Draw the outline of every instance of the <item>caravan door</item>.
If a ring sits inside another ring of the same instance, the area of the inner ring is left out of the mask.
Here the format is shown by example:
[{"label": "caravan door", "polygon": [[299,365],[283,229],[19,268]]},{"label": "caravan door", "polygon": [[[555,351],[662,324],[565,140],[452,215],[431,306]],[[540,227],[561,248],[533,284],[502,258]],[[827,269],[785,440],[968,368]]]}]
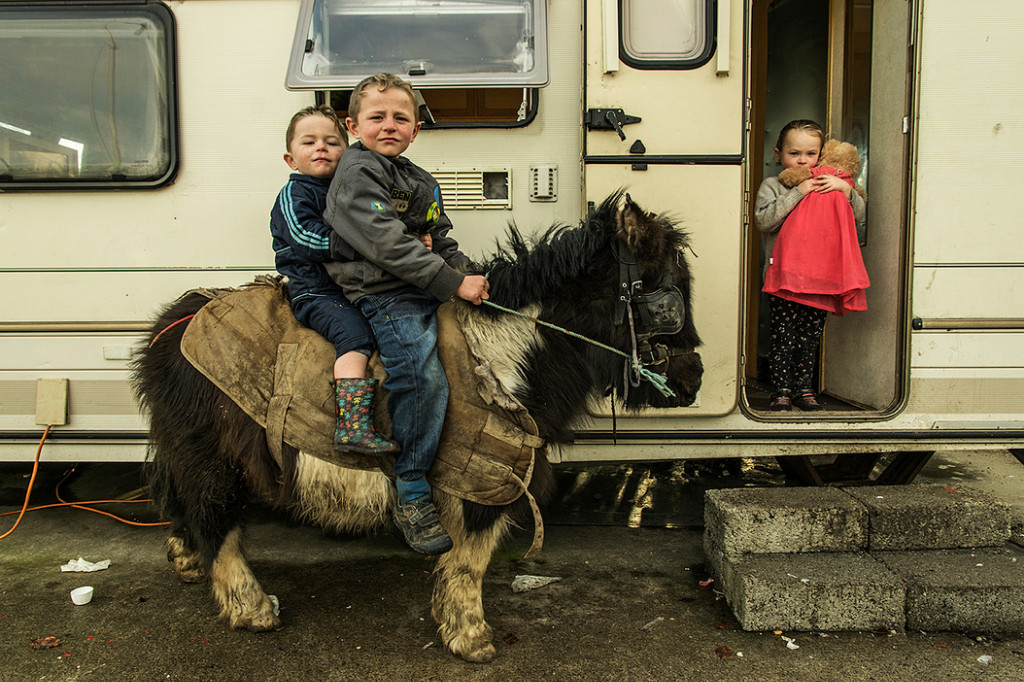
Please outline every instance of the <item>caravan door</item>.
[{"label": "caravan door", "polygon": [[585,21],[586,47],[584,97],[585,148],[584,153],[585,194],[589,202],[599,202],[609,193],[623,186],[646,209],[675,216],[691,236],[695,324],[704,342],[701,351],[705,369],[701,391],[696,405],[671,411],[679,415],[726,415],[736,406],[740,362],[739,343],[743,217],[745,114],[743,36],[743,3],[736,0],[613,1],[587,2]]}]

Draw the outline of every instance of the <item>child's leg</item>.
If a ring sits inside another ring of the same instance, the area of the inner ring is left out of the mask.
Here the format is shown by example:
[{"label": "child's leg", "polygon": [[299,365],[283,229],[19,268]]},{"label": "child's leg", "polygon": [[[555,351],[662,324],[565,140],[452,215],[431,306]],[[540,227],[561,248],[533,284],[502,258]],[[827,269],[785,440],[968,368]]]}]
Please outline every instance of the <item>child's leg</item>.
[{"label": "child's leg", "polygon": [[784,396],[788,397],[792,394],[790,370],[795,345],[794,314],[791,302],[774,296],[768,295],[770,318],[769,372],[773,398]]},{"label": "child's leg", "polygon": [[333,375],[335,379],[360,379],[365,378],[369,358],[368,354],[354,349],[353,351],[343,352],[337,359],[334,365],[334,370]]},{"label": "child's leg", "polygon": [[796,308],[794,327],[795,337],[795,346],[792,361],[792,387],[796,395],[811,394],[815,393],[812,383],[819,352],[819,346],[828,313],[824,310],[798,304],[794,304]]},{"label": "child's leg", "polygon": [[395,465],[395,474],[398,479],[409,482],[424,479],[434,460],[447,405],[448,391],[447,379],[436,353],[437,331],[436,310],[440,302],[422,290],[404,289],[396,292],[363,296],[359,302],[377,337],[382,361],[389,377],[383,383],[389,393],[388,404],[392,419],[394,436],[403,449]]},{"label": "child's leg", "polygon": [[336,450],[376,455],[393,454],[398,451],[398,444],[376,433],[373,423],[373,405],[377,381],[365,378],[369,356],[375,346],[372,329],[357,308],[340,295],[336,297],[324,296],[313,297],[294,307],[297,319],[332,342],[338,356],[333,369],[337,421],[334,434],[334,446]]},{"label": "child's leg", "polygon": [[399,444],[377,433],[373,423],[374,415],[373,406],[378,380],[365,377],[368,356],[358,351],[351,351],[340,356],[335,364],[335,379],[334,383],[337,420],[334,435],[334,446],[336,450],[375,455],[394,454],[399,453]]},{"label": "child's leg", "polygon": [[411,547],[426,554],[440,554],[451,548],[451,541],[441,525],[433,504],[426,476],[435,458],[448,400],[447,379],[436,353],[437,331],[436,310],[439,304],[432,296],[418,289],[403,289],[398,291],[367,295],[359,300],[360,307],[373,327],[377,338],[383,363],[388,376],[383,385],[389,392],[388,406],[392,419],[394,437],[402,448],[394,467],[399,500],[395,512],[395,520]]}]

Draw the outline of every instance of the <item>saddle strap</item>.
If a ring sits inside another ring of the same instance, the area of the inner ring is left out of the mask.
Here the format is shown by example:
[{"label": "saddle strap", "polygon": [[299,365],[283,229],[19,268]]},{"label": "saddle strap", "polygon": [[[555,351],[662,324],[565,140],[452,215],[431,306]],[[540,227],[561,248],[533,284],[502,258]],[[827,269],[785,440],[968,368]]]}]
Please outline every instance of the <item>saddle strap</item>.
[{"label": "saddle strap", "polygon": [[525,559],[533,559],[540,555],[544,540],[544,526],[542,514],[534,497],[528,490],[529,482],[532,478],[536,457],[535,452],[531,457],[530,464],[523,479],[513,475],[512,477],[519,486],[526,497],[529,503],[534,522],[534,533],[532,542],[524,556]]},{"label": "saddle strap", "polygon": [[268,447],[275,461],[280,468],[285,469],[283,453],[285,421],[292,398],[293,390],[292,378],[294,374],[296,358],[298,354],[298,344],[292,343],[280,343],[278,347],[275,370],[273,394],[270,399],[266,416],[266,438]]}]

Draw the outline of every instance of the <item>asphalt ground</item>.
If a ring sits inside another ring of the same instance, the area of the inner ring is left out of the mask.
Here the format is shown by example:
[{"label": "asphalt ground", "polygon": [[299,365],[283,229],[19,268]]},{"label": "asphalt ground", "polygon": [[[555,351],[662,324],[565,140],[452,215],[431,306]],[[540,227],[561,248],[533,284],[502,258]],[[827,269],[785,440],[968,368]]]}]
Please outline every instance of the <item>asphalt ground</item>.
[{"label": "asphalt ground", "polygon": [[[674,679],[731,680],[847,679],[854,680],[1024,680],[1024,636],[988,633],[886,632],[743,632],[708,578],[702,547],[703,493],[708,488],[787,484],[772,460],[729,460],[641,466],[563,466],[558,469],[561,495],[545,512],[546,542],[539,559],[523,560],[532,529],[521,529],[496,553],[484,582],[484,604],[499,656],[484,666],[464,662],[443,650],[429,614],[431,561],[410,551],[390,532],[367,538],[331,535],[254,507],[248,531],[248,557],[265,590],[280,599],[284,629],[260,634],[232,631],[218,620],[207,586],[180,583],[165,559],[162,527],[132,527],[84,510],[64,507],[29,512],[11,536],[0,541],[0,680],[651,680]],[[937,453],[915,482],[984,489],[1013,505],[1018,535],[1024,526],[1024,466],[1009,452]],[[139,491],[140,464],[42,464],[33,488],[32,505],[55,501],[55,488],[67,500],[113,499]],[[32,464],[1,463],[0,468],[0,513],[20,510]],[[149,503],[100,506],[141,522],[158,521]],[[76,558],[112,561],[108,569],[92,573],[63,573],[59,567]],[[521,574],[560,578],[528,592],[512,592],[511,581]],[[68,591],[86,584],[96,588],[92,603],[75,607]],[[14,524],[11,515],[0,517],[0,535]],[[49,637],[52,648],[32,648],[31,642]]]}]

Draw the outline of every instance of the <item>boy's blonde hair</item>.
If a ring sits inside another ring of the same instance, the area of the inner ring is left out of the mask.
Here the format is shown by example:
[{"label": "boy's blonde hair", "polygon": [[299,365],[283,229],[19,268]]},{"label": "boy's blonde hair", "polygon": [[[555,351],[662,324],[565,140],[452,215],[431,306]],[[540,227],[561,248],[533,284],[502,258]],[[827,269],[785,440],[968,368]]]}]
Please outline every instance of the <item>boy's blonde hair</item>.
[{"label": "boy's blonde hair", "polygon": [[380,93],[392,88],[400,89],[409,96],[412,106],[416,122],[420,122],[419,109],[414,89],[412,85],[398,76],[388,73],[379,73],[362,80],[353,90],[351,94],[348,109],[348,117],[357,120],[364,92],[373,85]]},{"label": "boy's blonde hair", "polygon": [[335,111],[329,105],[317,105],[307,107],[294,114],[289,123],[286,133],[286,151],[291,152],[290,146],[295,134],[295,130],[298,122],[305,118],[312,116],[323,116],[329,119],[333,124],[343,142],[347,147],[348,141],[348,135],[345,127],[339,119]]}]

